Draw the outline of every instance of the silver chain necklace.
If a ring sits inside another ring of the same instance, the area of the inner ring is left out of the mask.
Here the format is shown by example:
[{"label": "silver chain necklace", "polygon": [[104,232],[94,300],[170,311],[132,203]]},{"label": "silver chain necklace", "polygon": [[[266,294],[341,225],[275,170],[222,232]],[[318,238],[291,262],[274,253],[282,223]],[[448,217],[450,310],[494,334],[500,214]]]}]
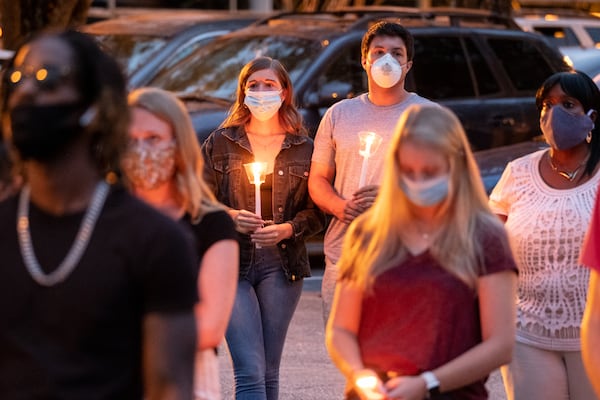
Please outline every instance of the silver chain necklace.
[{"label": "silver chain necklace", "polygon": [[29,219],[29,210],[30,188],[28,185],[24,186],[20,194],[18,206],[17,223],[17,230],[21,254],[26,268],[31,276],[38,284],[48,287],[52,286],[65,280],[72,272],[79,262],[84,252],[87,247],[96,223],[109,192],[110,187],[108,183],[103,181],[98,183],[94,191],[91,202],[86,212],[74,242],[65,258],[60,264],[57,269],[48,274],[44,273],[35,255],[30,234]]}]

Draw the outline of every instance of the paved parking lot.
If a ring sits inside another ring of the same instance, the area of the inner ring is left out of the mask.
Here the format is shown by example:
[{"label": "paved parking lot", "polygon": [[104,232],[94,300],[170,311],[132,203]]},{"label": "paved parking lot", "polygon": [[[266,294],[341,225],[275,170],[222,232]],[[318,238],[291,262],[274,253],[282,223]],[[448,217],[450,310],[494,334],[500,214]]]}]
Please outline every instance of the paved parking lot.
[{"label": "paved parking lot", "polygon": [[[324,345],[324,329],[323,324],[320,291],[320,282],[321,270],[316,270],[313,277],[305,281],[304,290],[297,310],[291,324],[285,346],[281,368],[280,395],[280,400],[343,400],[344,379],[331,362]],[[219,350],[220,358],[220,369],[223,399],[234,399],[231,363],[226,346],[222,345]],[[506,400],[499,373],[494,373],[490,378],[487,385],[490,392],[490,400]]]}]

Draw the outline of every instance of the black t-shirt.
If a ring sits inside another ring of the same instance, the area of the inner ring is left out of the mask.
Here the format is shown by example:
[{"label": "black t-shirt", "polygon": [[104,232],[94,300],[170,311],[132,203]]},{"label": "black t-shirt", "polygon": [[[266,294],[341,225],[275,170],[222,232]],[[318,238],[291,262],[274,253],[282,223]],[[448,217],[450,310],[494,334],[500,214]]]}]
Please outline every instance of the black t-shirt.
[{"label": "black t-shirt", "polygon": [[[191,310],[197,300],[196,281],[197,268],[191,235],[174,222],[130,195],[121,187],[113,188],[103,208],[83,257],[66,280],[51,287],[40,286],[32,278],[24,266],[16,234],[17,197],[0,203],[0,399],[142,399],[141,355],[142,325],[144,314],[151,312],[172,313]],[[30,204],[31,236],[36,256],[46,272],[54,270],[72,245],[84,213],[59,217],[51,216]]]},{"label": "black t-shirt", "polygon": [[182,225],[192,230],[196,241],[196,251],[200,262],[207,250],[215,243],[222,240],[238,240],[237,232],[233,221],[227,212],[219,210],[205,214],[197,224],[191,223],[191,218],[189,214],[185,214],[181,221]]},{"label": "black t-shirt", "polygon": [[261,215],[264,220],[273,220],[273,201],[272,203],[273,195],[273,174],[271,173],[265,176],[265,182],[260,186],[261,198]]}]

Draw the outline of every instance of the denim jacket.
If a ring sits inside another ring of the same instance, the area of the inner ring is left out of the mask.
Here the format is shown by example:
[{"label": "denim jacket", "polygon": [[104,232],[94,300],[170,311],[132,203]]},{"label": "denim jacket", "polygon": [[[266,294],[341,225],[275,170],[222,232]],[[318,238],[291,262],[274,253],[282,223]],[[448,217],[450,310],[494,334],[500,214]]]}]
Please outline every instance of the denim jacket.
[{"label": "denim jacket", "polygon": [[[282,265],[287,278],[292,281],[310,276],[310,267],[304,238],[322,231],[325,225],[325,215],[315,205],[310,198],[308,191],[308,179],[313,148],[313,140],[305,136],[286,134],[281,149],[275,159],[273,174],[273,220],[275,224],[290,223],[294,232],[291,238],[283,240],[277,244],[282,261]],[[233,209],[255,210],[255,191],[246,174],[243,164],[255,161],[249,140],[243,127],[222,128],[215,131],[207,138],[202,147],[205,163],[203,177],[220,202]],[[248,234],[238,233],[240,248],[240,279],[246,276],[253,262],[255,248]]]}]

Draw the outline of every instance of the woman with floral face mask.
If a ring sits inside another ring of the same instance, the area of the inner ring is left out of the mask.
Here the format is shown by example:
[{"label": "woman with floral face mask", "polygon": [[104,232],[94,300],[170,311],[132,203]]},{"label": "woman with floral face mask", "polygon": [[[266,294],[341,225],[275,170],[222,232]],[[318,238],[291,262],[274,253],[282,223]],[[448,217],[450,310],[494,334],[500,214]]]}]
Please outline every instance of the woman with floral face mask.
[{"label": "woman with floral face mask", "polygon": [[402,114],[387,152],[381,188],[373,206],[351,223],[345,237],[339,264],[341,271],[326,332],[327,346],[334,362],[348,379],[346,399],[400,399],[409,400],[436,399],[488,399],[484,380],[495,369],[509,361],[514,339],[514,299],[516,283],[516,270],[504,228],[489,209],[484,188],[464,131],[457,117],[448,109],[434,105],[412,105]]},{"label": "woman with floral face mask", "polygon": [[190,120],[184,105],[171,93],[157,88],[142,88],[134,91],[129,95],[128,102],[132,112],[132,119],[129,129],[129,146],[122,162],[123,171],[132,191],[140,198],[192,230],[196,241],[199,267],[198,286],[200,299],[195,309],[198,333],[194,383],[194,399],[199,400],[216,400],[220,398],[218,363],[215,350],[223,338],[233,303],[237,283],[238,261],[238,251],[237,237],[233,223],[223,206],[218,203],[213,194],[202,180],[203,158]]},{"label": "woman with floral face mask", "polygon": [[[274,400],[278,398],[279,367],[287,330],[301,294],[304,277],[311,276],[305,243],[305,238],[322,230],[325,223],[324,214],[315,207],[309,196],[307,187],[313,143],[307,136],[299,114],[293,104],[293,93],[290,78],[281,63],[268,57],[259,57],[246,64],[240,73],[236,101],[221,128],[213,132],[202,146],[205,159],[204,178],[221,202],[228,206],[238,232],[241,255],[238,288],[232,315],[225,337],[233,360],[237,399],[265,399]],[[257,193],[252,176],[248,176],[243,164],[258,162],[266,164],[265,179]]]},{"label": "woman with floral face mask", "polygon": [[516,344],[512,363],[502,370],[503,377],[508,399],[546,400],[553,399],[587,400],[596,398],[586,375],[581,357],[580,326],[585,307],[589,273],[578,261],[583,239],[591,217],[600,177],[598,165],[600,158],[600,130],[597,123],[597,116],[600,109],[600,91],[588,76],[579,72],[563,72],[550,76],[537,91],[536,102],[540,113],[540,127],[550,148],[538,151],[509,163],[490,197],[490,205],[505,223],[510,235],[519,271],[516,330]]}]

